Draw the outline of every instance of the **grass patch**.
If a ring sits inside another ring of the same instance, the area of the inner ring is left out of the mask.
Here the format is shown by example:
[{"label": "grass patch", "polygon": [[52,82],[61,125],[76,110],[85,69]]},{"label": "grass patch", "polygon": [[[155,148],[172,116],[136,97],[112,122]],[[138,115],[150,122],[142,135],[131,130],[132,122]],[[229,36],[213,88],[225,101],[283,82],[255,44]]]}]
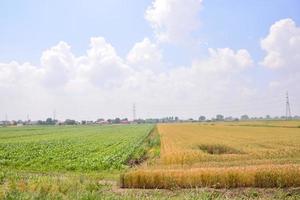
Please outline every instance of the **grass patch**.
[{"label": "grass patch", "polygon": [[160,138],[156,128],[153,128],[150,132],[148,136],[143,142],[136,150],[130,158],[127,163],[129,166],[133,167],[139,165],[147,160],[152,160],[160,156]]},{"label": "grass patch", "polygon": [[242,153],[242,152],[236,149],[225,145],[217,144],[209,144],[211,145],[206,144],[202,144],[198,146],[199,149],[209,154],[219,155],[222,154],[238,154]]}]

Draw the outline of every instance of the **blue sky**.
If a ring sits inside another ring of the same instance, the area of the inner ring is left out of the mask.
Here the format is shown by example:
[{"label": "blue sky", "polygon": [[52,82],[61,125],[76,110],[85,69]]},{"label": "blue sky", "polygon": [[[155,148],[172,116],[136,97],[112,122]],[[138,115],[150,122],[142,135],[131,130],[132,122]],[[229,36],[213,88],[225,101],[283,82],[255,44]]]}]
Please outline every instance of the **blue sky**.
[{"label": "blue sky", "polygon": [[[225,114],[238,116],[246,112],[253,115],[263,115],[268,114],[281,115],[283,109],[261,108],[274,98],[280,98],[287,90],[291,90],[292,100],[299,101],[298,88],[294,85],[299,81],[298,52],[293,45],[286,47],[285,42],[299,37],[300,11],[300,2],[296,0],[258,0],[252,1],[230,0],[146,0],[140,1],[126,0],[104,0],[68,1],[9,0],[0,2],[0,73],[0,93],[8,97],[1,101],[4,110],[14,117],[21,118],[25,115],[17,109],[12,111],[7,107],[14,102],[21,105],[36,118],[44,117],[58,107],[61,111],[62,118],[68,117],[83,118],[95,118],[99,115],[92,107],[84,106],[76,112],[64,105],[71,98],[74,102],[73,106],[79,107],[85,102],[94,102],[93,98],[100,98],[103,104],[109,104],[105,113],[106,108],[99,106],[103,117],[124,116],[131,116],[130,108],[133,101],[137,101],[137,108],[140,103],[140,117],[153,117],[167,115],[178,115],[184,117],[196,117],[200,112],[212,116],[224,110]],[[25,96],[26,87],[31,87],[30,84],[36,85],[37,96],[45,95],[49,98],[37,100],[38,104],[47,103],[52,106],[33,109],[34,98]],[[186,111],[182,108],[175,112],[170,111],[183,103],[182,95],[187,95],[186,103],[194,106],[201,111]],[[225,98],[230,102],[237,102],[243,109],[229,113],[234,109],[225,109],[221,100]],[[268,99],[255,110],[247,106],[256,99]],[[115,99],[115,93],[124,95],[123,108],[117,100],[113,104],[110,99]],[[157,91],[161,98],[154,102],[148,101],[153,93],[147,91]],[[213,90],[220,93],[214,97],[207,84],[218,82]],[[202,97],[186,92],[198,87]],[[93,79],[104,79],[108,76],[107,80],[100,81],[102,85],[94,85]],[[300,103],[295,103],[293,110],[300,114]],[[79,97],[77,87],[83,88],[86,93]],[[82,98],[92,93],[100,94],[88,99]],[[270,28],[277,25],[280,30],[271,32]],[[20,86],[18,79],[23,80],[28,86]],[[27,70],[35,76],[33,78],[22,72]],[[155,108],[171,107],[164,112]],[[228,97],[234,93],[238,96],[234,100]],[[211,100],[211,104],[206,107],[206,100]],[[91,37],[98,37],[92,44]],[[153,84],[165,85],[164,89]],[[276,52],[279,57],[274,57],[273,48]],[[283,52],[292,52],[290,57]],[[58,82],[63,84],[53,89]],[[165,96],[166,91],[170,91],[170,96]],[[17,103],[22,96],[23,103]],[[101,50],[107,57],[99,54]],[[15,65],[11,64],[12,60],[18,63]],[[286,84],[281,84],[284,80],[288,80]],[[227,91],[229,87],[233,87],[232,91]],[[106,66],[108,58],[111,63]],[[265,39],[266,45],[260,42]],[[135,88],[136,92],[128,92]],[[276,63],[279,59],[283,64]],[[84,72],[85,76],[77,75]],[[28,66],[22,66],[29,61]],[[167,39],[160,39],[166,35]],[[216,64],[221,66],[215,69]]]},{"label": "blue sky", "polygon": [[99,1],[95,0],[81,1],[61,1],[57,0],[51,1],[33,1],[9,1],[1,2],[0,10],[1,28],[1,60],[10,60],[14,59],[19,60],[36,62],[39,58],[42,51],[60,41],[65,41],[71,44],[75,53],[80,54],[84,52],[88,46],[89,39],[93,36],[102,36],[112,43],[121,54],[126,54],[135,42],[142,39],[147,35],[151,35],[151,30],[144,18],[144,12],[151,1],[119,1],[115,0]]},{"label": "blue sky", "polygon": [[[119,54],[124,55],[128,52],[136,41],[142,40],[145,36],[153,37],[152,29],[144,18],[144,12],[151,3],[150,0],[145,1],[123,0],[103,0],[99,1],[95,0],[80,1],[66,0],[62,1],[58,0],[46,1],[29,0],[27,1],[16,0],[14,1],[1,1],[0,5],[0,23],[1,27],[0,48],[0,60],[4,61],[17,60],[22,62],[27,61],[38,63],[41,52],[60,41],[65,41],[70,43],[75,54],[83,54],[88,45],[89,38],[93,36],[103,36],[114,45]],[[198,37],[205,43],[214,48],[221,47],[230,47],[234,49],[245,48],[249,50],[255,59],[261,58],[263,53],[260,48],[259,40],[267,34],[269,28],[274,22],[284,18],[292,18],[298,25],[300,22],[300,16],[299,12],[300,2],[296,0],[279,0],[247,1],[233,0],[229,2],[224,0],[211,0],[204,1],[202,10],[199,14],[199,20],[202,27],[193,34]],[[190,61],[189,53],[198,54],[205,54],[206,45],[194,52],[171,45],[165,45],[165,57],[173,63],[186,64]]]}]

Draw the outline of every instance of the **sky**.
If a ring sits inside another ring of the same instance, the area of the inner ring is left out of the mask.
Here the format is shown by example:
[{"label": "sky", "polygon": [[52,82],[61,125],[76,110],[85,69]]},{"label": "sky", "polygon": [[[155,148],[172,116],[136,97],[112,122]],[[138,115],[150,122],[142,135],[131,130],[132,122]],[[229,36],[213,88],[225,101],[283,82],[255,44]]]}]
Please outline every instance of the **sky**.
[{"label": "sky", "polygon": [[201,115],[212,117],[218,114],[236,117],[246,114],[250,116],[285,116],[285,97],[288,90],[292,115],[300,115],[300,14],[299,10],[300,4],[298,0],[158,0],[82,0],[50,0],[40,1],[2,0],[0,6],[0,120],[9,119],[45,119],[52,116],[55,109],[57,118],[62,120],[68,118],[80,120],[87,119],[126,117],[131,119],[133,115],[132,108],[135,103],[137,117],[145,118],[171,116],[177,116],[181,118],[197,118]]}]

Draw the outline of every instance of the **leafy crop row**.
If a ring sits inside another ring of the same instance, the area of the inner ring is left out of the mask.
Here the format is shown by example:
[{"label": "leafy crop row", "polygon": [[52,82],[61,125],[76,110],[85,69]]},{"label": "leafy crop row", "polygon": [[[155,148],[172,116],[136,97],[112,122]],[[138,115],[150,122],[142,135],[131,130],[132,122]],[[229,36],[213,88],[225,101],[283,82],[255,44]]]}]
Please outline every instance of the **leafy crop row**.
[{"label": "leafy crop row", "polygon": [[19,169],[27,169],[39,171],[66,170],[87,171],[113,169],[119,169],[124,168],[127,160],[135,152],[151,130],[153,126],[147,125],[131,125],[129,126],[89,126],[67,127],[45,127],[35,130],[32,128],[2,128],[0,131],[0,167],[5,167]]}]

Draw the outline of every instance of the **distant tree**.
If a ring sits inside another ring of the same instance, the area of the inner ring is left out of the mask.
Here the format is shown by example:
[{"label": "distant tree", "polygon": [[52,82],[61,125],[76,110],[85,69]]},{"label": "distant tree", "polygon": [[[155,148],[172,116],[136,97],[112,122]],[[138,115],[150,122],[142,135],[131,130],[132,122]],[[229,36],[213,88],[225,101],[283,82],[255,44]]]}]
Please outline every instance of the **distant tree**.
[{"label": "distant tree", "polygon": [[179,121],[179,119],[176,115],[175,120],[175,121]]},{"label": "distant tree", "polygon": [[75,120],[67,119],[66,119],[64,123],[67,125],[75,125],[76,123],[76,121]]},{"label": "distant tree", "polygon": [[141,124],[147,122],[143,119],[139,119],[135,120],[136,123]]},{"label": "distant tree", "polygon": [[45,122],[47,125],[51,125],[54,124],[54,123],[52,119],[53,118],[47,118]]},{"label": "distant tree", "polygon": [[205,121],[206,119],[206,117],[204,116],[200,116],[199,119],[199,121]]},{"label": "distant tree", "polygon": [[246,115],[242,115],[241,117],[241,120],[249,120],[249,116],[245,114]]},{"label": "distant tree", "polygon": [[224,120],[224,116],[220,114],[216,115],[216,120],[219,121],[223,121]]},{"label": "distant tree", "polygon": [[86,125],[86,120],[82,120],[81,123],[82,125]]},{"label": "distant tree", "polygon": [[119,124],[121,120],[119,119],[121,118],[115,118],[114,122],[115,124]]},{"label": "distant tree", "polygon": [[271,119],[271,116],[270,115],[266,115],[265,119],[269,119],[267,120]]},{"label": "distant tree", "polygon": [[38,120],[37,123],[38,125],[42,125],[46,123],[45,122],[41,120]]}]

